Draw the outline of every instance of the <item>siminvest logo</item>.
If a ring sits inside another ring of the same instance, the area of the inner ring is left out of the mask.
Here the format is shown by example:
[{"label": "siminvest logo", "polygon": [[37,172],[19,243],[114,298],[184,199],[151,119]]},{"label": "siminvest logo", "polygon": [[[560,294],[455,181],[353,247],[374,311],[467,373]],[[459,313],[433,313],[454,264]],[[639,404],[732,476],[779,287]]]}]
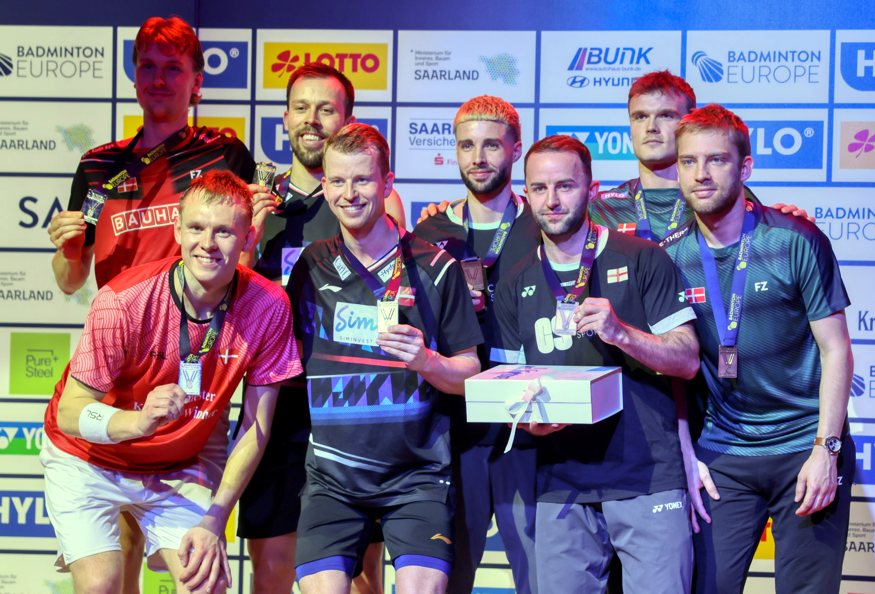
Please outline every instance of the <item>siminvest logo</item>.
[{"label": "siminvest logo", "polygon": [[346,75],[357,90],[386,90],[388,86],[388,74],[386,66],[388,53],[388,43],[316,43],[264,42],[263,84],[265,89],[285,89],[289,75],[298,67],[312,63],[320,63],[332,66]]}]

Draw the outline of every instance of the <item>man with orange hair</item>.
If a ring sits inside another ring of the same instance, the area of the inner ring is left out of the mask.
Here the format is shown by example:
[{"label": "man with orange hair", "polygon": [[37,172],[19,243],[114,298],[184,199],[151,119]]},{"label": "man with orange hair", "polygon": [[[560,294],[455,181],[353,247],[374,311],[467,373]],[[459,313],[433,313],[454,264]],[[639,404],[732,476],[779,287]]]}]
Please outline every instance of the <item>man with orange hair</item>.
[{"label": "man with orange hair", "polygon": [[[227,171],[212,171],[195,181],[180,200],[173,234],[183,253],[128,269],[102,287],[93,303],[79,345],[56,388],[45,415],[46,442],[39,457],[45,469],[47,509],[57,536],[63,564],[71,570],[76,592],[121,592],[123,574],[117,525],[120,512],[127,509],[145,534],[150,567],[170,570],[178,591],[212,592],[232,582],[224,541],[225,524],[266,446],[279,383],[302,372],[291,332],[291,309],[281,289],[238,263],[242,251],[253,241],[251,193],[247,185]],[[242,433],[225,465],[207,452],[211,437],[225,416],[233,393],[245,374],[247,378]]]}]

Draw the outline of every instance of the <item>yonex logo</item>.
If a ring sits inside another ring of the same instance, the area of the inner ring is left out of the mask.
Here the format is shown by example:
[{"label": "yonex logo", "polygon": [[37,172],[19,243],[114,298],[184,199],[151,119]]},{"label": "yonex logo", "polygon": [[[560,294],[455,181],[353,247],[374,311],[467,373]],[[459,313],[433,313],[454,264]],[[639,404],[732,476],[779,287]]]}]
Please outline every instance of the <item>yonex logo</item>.
[{"label": "yonex logo", "polygon": [[652,510],[652,514],[660,513],[663,511],[678,510],[683,509],[683,501],[675,501],[664,504],[654,504]]},{"label": "yonex logo", "polygon": [[523,298],[532,296],[535,292],[536,286],[532,285],[533,286],[525,286],[522,291],[521,295]]}]

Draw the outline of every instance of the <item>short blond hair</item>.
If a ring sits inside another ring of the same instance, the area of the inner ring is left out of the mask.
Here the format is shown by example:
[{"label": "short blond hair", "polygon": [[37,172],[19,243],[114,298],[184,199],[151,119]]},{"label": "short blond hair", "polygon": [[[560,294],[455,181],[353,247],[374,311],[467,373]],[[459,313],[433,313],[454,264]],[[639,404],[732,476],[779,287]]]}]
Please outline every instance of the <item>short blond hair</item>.
[{"label": "short blond hair", "polygon": [[483,95],[470,99],[461,105],[454,118],[453,127],[454,134],[460,124],[469,121],[491,121],[503,123],[512,131],[513,141],[517,143],[521,138],[521,129],[519,115],[516,109],[508,102],[498,97],[487,95]]}]

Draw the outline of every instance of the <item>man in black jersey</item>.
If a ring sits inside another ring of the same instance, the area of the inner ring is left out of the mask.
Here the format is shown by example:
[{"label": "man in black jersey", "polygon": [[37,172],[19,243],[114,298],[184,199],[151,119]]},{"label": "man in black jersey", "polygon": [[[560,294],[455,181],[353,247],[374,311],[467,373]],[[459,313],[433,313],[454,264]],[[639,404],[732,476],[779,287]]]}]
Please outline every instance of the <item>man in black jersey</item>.
[{"label": "man in black jersey", "polygon": [[[512,105],[497,97],[481,95],[466,102],[459,109],[454,120],[457,159],[467,194],[445,211],[420,222],[414,230],[415,235],[441,247],[458,260],[469,275],[468,284],[485,340],[478,352],[482,368],[489,367],[489,346],[494,344],[498,331],[493,305],[496,285],[520,259],[535,249],[540,240],[540,232],[527,203],[513,192],[511,185],[511,168],[521,155],[521,133],[518,113]],[[526,594],[536,590],[534,554],[535,454],[531,438],[519,436],[511,452],[502,453],[509,431],[505,425],[467,424],[463,402],[459,399],[447,401],[453,407],[453,428],[454,466],[457,501],[455,512],[456,554],[447,590],[451,594],[472,592],[476,570],[484,553],[489,522],[494,513],[513,574],[517,593]]]},{"label": "man in black jersey", "polygon": [[624,588],[630,592],[689,592],[692,568],[692,545],[685,477],[678,436],[674,401],[667,376],[693,378],[698,368],[698,344],[691,322],[695,317],[690,306],[676,298],[682,287],[675,266],[657,245],[590,223],[586,204],[596,195],[598,183],[592,181],[590,153],[580,141],[568,136],[552,136],[535,143],[526,156],[526,188],[532,210],[542,229],[543,246],[521,261],[515,275],[500,283],[494,304],[501,332],[500,346],[491,349],[493,362],[562,365],[620,366],[623,372],[623,411],[594,425],[557,426],[532,424],[529,431],[544,438],[538,443],[538,493],[536,535],[538,589],[542,592],[596,592],[605,590],[609,560],[615,548],[623,559]]},{"label": "man in black jersey", "polygon": [[374,522],[379,518],[395,571],[399,592],[443,593],[452,559],[451,484],[448,418],[438,409],[439,394],[463,394],[464,379],[480,370],[475,349],[482,340],[461,268],[447,253],[408,233],[385,213],[385,198],[390,194],[393,176],[389,169],[388,144],[375,128],[361,124],[349,124],[329,139],[324,157],[326,201],[341,225],[340,235],[308,245],[294,267],[287,291],[301,317],[295,328],[304,352],[312,427],[307,459],[307,483],[303,493],[296,554],[298,580],[305,593],[349,592],[351,575],[369,541]]},{"label": "man in black jersey", "polygon": [[[272,192],[262,185],[254,195],[254,225],[259,238],[254,249],[242,258],[264,276],[285,285],[294,264],[307,244],[334,236],[340,231],[337,219],[326,203],[321,183],[323,174],[322,161],[327,139],[347,123],[354,121],[354,88],[346,76],[332,67],[318,62],[298,67],[289,78],[287,89],[287,109],[282,116],[293,154],[292,168],[276,178]],[[304,385],[283,387],[275,413],[271,439],[257,472],[241,500],[238,534],[247,539],[247,547],[253,563],[254,587],[257,592],[289,593],[295,579],[295,535],[300,509],[298,496],[305,479],[304,462],[310,426],[306,402],[303,397]],[[381,592],[383,562],[382,545],[376,544],[369,548],[361,574],[354,582],[353,591],[359,594],[376,594]],[[405,221],[403,207],[394,189],[386,202],[388,212],[404,227]]]}]

